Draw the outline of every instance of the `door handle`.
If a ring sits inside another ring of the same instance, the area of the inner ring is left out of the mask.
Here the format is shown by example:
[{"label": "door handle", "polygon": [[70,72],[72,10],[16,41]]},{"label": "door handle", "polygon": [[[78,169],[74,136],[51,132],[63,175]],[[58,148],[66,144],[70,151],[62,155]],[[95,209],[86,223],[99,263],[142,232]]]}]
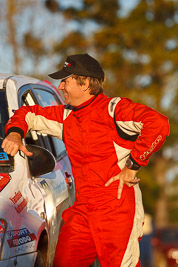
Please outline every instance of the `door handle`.
[{"label": "door handle", "polygon": [[65,176],[65,180],[67,185],[68,185],[68,189],[72,189],[73,185],[73,181],[71,173],[70,175],[67,171],[64,172]]}]

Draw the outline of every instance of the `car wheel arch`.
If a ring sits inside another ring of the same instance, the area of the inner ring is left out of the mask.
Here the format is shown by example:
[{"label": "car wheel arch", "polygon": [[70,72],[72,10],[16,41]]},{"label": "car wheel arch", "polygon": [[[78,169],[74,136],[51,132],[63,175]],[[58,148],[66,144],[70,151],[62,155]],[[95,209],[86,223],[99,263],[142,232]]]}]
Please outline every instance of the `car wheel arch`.
[{"label": "car wheel arch", "polygon": [[48,235],[46,231],[47,230],[43,230],[40,235],[40,236],[37,247],[37,253],[43,254],[42,255],[42,256],[44,260],[44,262],[47,262],[48,260],[48,250],[49,240]]}]

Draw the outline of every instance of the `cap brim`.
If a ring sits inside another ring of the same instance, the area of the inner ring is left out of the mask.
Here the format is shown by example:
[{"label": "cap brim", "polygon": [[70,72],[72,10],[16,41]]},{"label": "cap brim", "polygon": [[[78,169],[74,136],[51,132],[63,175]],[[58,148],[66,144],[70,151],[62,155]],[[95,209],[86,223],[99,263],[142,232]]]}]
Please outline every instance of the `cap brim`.
[{"label": "cap brim", "polygon": [[60,79],[64,79],[70,77],[72,75],[74,75],[69,73],[68,73],[63,70],[62,70],[55,72],[51,74],[48,74],[49,77],[53,79],[58,79],[56,80]]}]

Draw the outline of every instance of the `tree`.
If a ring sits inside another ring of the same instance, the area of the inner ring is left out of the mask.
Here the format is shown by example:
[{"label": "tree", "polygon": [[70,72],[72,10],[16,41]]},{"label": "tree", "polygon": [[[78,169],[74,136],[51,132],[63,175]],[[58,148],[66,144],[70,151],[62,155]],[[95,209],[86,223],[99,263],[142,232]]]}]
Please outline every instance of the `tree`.
[{"label": "tree", "polygon": [[17,42],[16,37],[15,23],[14,18],[16,14],[17,10],[15,2],[15,0],[8,0],[7,3],[7,19],[9,31],[9,42],[11,43],[13,51],[14,59],[14,70],[17,74],[19,72],[19,68],[20,60],[18,52],[18,46]]},{"label": "tree", "polygon": [[[0,28],[2,49],[3,49],[0,54],[1,58],[2,58],[1,63],[2,68],[1,72],[5,72],[4,71],[8,65],[10,70],[9,73],[24,74],[29,75],[29,69],[31,69],[31,74],[37,77],[39,77],[40,68],[40,64],[45,57],[51,52],[46,48],[44,37],[47,32],[49,36],[48,27],[45,26],[46,21],[50,26],[49,18],[46,10],[43,6],[42,2],[38,1],[30,0],[29,1],[23,0],[0,0],[1,4],[0,15],[1,26]],[[44,22],[43,25],[43,30],[40,32],[38,28],[39,21],[38,20],[39,16],[39,12],[36,11],[43,7],[44,9],[40,11],[44,13],[45,9],[46,13],[42,18]]]},{"label": "tree", "polygon": [[[13,65],[12,72],[13,72],[18,74],[20,72],[20,68],[23,60],[20,52],[21,48],[21,44],[19,43],[18,36],[18,20],[19,18],[22,14],[25,8],[26,8],[32,5],[32,0],[28,1],[28,3],[24,0],[19,1],[15,0],[8,0],[4,3],[3,0],[1,0],[1,9],[0,13],[1,19],[4,25],[3,29],[3,33],[1,33],[1,36],[3,40],[10,49],[11,47],[13,61],[12,59],[12,67]],[[8,63],[10,62],[5,62]]]}]

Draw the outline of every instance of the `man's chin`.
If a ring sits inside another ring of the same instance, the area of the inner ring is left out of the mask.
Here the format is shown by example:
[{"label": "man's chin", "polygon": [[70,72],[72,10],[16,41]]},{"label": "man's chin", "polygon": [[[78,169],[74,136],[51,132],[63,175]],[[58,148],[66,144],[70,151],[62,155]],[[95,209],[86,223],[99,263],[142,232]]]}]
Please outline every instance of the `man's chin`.
[{"label": "man's chin", "polygon": [[64,99],[64,101],[66,105],[70,105],[70,102],[66,99]]},{"label": "man's chin", "polygon": [[67,97],[64,96],[64,100],[65,104],[69,104],[68,101]]}]

